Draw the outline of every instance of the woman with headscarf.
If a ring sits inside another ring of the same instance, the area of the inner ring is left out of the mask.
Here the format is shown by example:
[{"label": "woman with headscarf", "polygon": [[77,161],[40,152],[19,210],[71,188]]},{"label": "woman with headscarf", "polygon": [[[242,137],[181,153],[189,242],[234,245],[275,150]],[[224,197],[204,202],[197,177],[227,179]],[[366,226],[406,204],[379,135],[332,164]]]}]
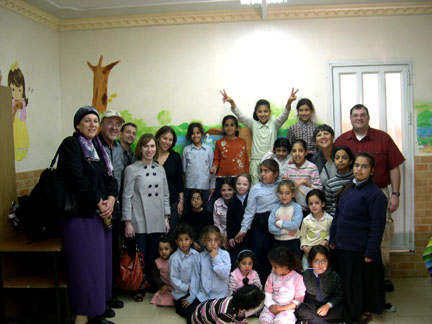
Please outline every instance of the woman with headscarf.
[{"label": "woman with headscarf", "polygon": [[112,236],[109,227],[105,224],[111,218],[116,197],[118,193],[117,183],[113,175],[113,168],[109,158],[100,141],[96,135],[100,121],[98,112],[92,107],[86,106],[80,108],[75,114],[73,122],[75,130],[74,134],[64,139],[59,148],[59,158],[57,168],[59,174],[75,193],[80,205],[80,209],[77,217],[61,218],[61,230],[69,277],[68,285],[71,308],[76,317],[75,323],[106,324],[112,323],[103,317],[106,307],[106,301],[111,298],[112,275]]}]

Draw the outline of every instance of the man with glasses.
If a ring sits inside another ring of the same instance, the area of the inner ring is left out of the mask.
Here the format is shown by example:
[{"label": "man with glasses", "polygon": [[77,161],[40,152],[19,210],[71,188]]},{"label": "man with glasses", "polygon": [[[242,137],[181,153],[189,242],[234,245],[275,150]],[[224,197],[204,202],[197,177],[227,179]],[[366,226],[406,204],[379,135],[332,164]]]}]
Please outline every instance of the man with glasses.
[{"label": "man with glasses", "polygon": [[[390,279],[389,258],[390,244],[394,231],[394,225],[391,213],[395,212],[399,206],[400,192],[400,166],[405,160],[402,154],[390,136],[383,131],[369,127],[370,118],[368,109],[363,104],[357,104],[350,109],[350,118],[353,129],[344,133],[337,138],[334,144],[336,146],[348,146],[355,155],[361,152],[367,152],[371,154],[375,157],[374,182],[384,193],[388,199],[387,220],[381,246],[381,251],[384,269],[385,287],[385,291],[393,291],[394,287]],[[391,195],[388,189],[388,185],[391,185]],[[387,308],[388,312],[395,310]]]},{"label": "man with glasses", "polygon": [[[123,150],[121,145],[116,140],[120,133],[121,126],[125,121],[121,116],[119,112],[114,110],[107,110],[103,116],[100,125],[100,134],[98,135],[110,159],[113,166],[113,172],[118,184],[118,188],[120,193],[121,179],[125,166],[123,162]],[[116,283],[119,270],[120,256],[120,246],[119,246],[121,223],[120,210],[118,202],[116,202],[112,219],[112,253],[113,275],[113,287],[111,300],[107,301],[107,308],[103,317],[110,318],[115,317],[115,311],[111,308],[121,308],[124,306],[123,302],[117,299]]]}]

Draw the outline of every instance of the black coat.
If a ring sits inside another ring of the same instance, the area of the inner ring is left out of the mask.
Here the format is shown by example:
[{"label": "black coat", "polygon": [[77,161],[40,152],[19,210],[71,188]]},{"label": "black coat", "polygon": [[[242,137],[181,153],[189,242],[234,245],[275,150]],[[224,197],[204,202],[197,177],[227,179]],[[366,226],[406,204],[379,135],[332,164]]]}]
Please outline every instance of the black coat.
[{"label": "black coat", "polygon": [[102,152],[97,148],[97,152],[100,158],[100,161],[88,161],[84,158],[78,138],[75,133],[74,136],[70,136],[64,139],[60,146],[57,167],[59,174],[75,193],[80,201],[80,211],[79,215],[83,217],[88,217],[93,216],[98,207],[97,206],[101,199],[105,200],[110,196],[117,197],[118,193],[117,181],[113,176],[109,176],[105,162],[102,156]]}]

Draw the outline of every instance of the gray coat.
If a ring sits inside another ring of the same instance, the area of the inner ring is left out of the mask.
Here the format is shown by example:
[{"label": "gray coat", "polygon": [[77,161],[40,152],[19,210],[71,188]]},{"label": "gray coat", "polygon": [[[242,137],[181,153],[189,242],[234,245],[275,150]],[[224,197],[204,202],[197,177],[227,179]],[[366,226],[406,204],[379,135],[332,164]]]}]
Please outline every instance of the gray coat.
[{"label": "gray coat", "polygon": [[166,231],[165,222],[165,215],[170,215],[169,192],[166,176],[164,168],[155,162],[151,165],[146,165],[140,161],[138,161],[126,167],[124,174],[124,180],[122,202],[122,221],[132,221],[135,233],[161,233]]}]

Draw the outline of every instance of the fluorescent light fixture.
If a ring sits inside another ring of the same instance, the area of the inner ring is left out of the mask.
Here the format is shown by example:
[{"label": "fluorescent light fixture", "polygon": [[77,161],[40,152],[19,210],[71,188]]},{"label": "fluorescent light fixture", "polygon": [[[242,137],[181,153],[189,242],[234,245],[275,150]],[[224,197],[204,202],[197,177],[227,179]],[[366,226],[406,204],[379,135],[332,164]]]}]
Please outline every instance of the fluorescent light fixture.
[{"label": "fluorescent light fixture", "polygon": [[[241,5],[253,5],[262,4],[262,0],[240,0]],[[288,1],[286,0],[266,0],[265,2],[268,4],[276,4],[285,3]]]}]

